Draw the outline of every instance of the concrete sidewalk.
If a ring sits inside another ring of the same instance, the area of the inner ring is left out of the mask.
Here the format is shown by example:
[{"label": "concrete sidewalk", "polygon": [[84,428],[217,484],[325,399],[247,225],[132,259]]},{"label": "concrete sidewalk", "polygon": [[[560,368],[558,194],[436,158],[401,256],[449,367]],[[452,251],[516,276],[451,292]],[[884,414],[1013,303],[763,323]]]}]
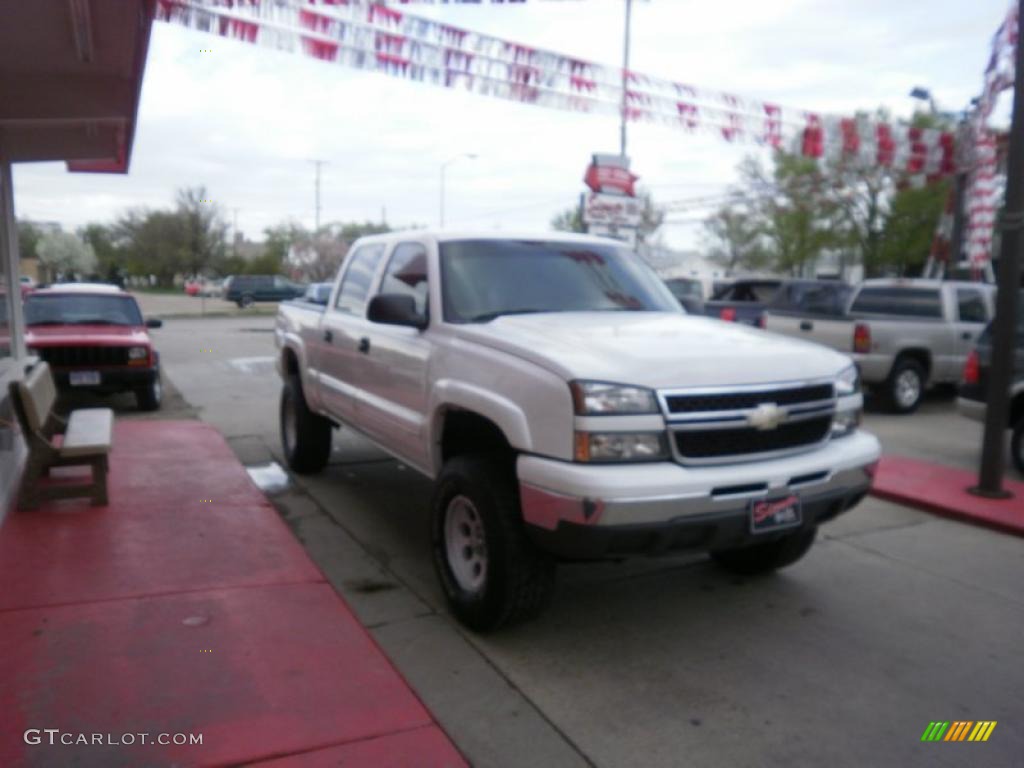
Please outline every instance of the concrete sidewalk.
[{"label": "concrete sidewalk", "polygon": [[[117,422],[110,474],[110,507],[90,508],[85,501],[58,502],[35,512],[12,512],[0,530],[0,691],[0,765],[221,765],[275,760],[274,765],[462,766],[466,763],[433,718],[310,560],[214,428],[198,422]],[[202,736],[202,744],[161,744],[180,735]]]}]

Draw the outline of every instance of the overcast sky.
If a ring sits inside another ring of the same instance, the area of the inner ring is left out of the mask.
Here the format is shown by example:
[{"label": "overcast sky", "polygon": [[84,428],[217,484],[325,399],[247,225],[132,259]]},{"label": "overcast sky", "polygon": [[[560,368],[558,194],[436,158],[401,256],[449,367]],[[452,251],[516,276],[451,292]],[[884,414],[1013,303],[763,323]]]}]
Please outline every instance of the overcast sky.
[{"label": "overcast sky", "polygon": [[[447,225],[460,228],[546,230],[553,214],[574,204],[583,190],[582,176],[592,152],[618,152],[618,125],[616,119],[549,110],[360,71],[158,23],[153,30],[130,172],[124,176],[68,174],[63,164],[18,165],[14,171],[18,217],[59,222],[70,229],[92,221],[108,222],[127,207],[169,207],[179,187],[202,185],[247,237],[261,239],[263,228],[291,218],[312,227],[314,216],[314,158],[323,158],[322,221],[379,220],[384,213],[392,226],[438,225],[440,164],[459,153],[474,152],[479,158],[460,160],[448,168]],[[897,115],[908,115],[916,105],[907,95],[914,85],[930,87],[941,109],[958,110],[980,92],[991,37],[1009,6],[1004,0],[636,0],[633,15],[633,70],[815,111],[845,113],[886,105]],[[532,0],[509,7],[403,7],[452,24],[612,65],[621,62],[623,0]],[[661,203],[720,191],[733,180],[736,163],[755,147],[664,127],[635,124],[628,131],[633,170]],[[699,243],[699,223],[692,220],[663,228],[667,244],[685,248]]]}]

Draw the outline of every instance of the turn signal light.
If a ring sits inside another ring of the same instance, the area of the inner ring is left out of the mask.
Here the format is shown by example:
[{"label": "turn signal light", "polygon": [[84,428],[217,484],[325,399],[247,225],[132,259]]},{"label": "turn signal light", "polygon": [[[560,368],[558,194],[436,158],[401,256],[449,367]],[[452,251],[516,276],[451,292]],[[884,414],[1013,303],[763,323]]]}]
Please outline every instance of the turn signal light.
[{"label": "turn signal light", "polygon": [[871,348],[871,336],[870,327],[864,323],[856,323],[854,328],[853,339],[853,351],[856,353],[861,353],[865,354],[870,352]]},{"label": "turn signal light", "polygon": [[979,383],[980,379],[979,359],[977,350],[972,350],[966,360],[962,374],[962,380],[964,384],[974,385]]},{"label": "turn signal light", "polygon": [[736,312],[735,308],[731,308],[727,307],[720,310],[720,319],[724,321],[732,322],[736,321]]}]

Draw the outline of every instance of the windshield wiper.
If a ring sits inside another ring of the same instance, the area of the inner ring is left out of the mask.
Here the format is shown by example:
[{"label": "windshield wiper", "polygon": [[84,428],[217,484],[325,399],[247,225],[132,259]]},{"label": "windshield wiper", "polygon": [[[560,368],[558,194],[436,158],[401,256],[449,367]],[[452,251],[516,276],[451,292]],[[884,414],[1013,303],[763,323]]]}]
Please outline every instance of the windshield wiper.
[{"label": "windshield wiper", "polygon": [[554,312],[559,310],[539,308],[520,308],[516,309],[503,310],[480,314],[469,319],[469,322],[488,322],[500,316],[537,313]]}]

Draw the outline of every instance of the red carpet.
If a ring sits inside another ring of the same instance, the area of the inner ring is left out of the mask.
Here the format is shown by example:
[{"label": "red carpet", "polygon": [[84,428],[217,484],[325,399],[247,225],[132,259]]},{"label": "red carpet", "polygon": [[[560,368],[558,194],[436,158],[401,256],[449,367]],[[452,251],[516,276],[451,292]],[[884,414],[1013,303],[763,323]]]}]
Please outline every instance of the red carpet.
[{"label": "red carpet", "polygon": [[[282,765],[400,766],[465,766],[465,762],[422,704],[315,567],[216,431],[200,422],[117,422],[111,465],[109,508],[90,508],[87,501],[64,501],[34,512],[12,512],[0,531],[0,708],[0,765],[219,765],[272,760]],[[180,733],[202,735],[202,745],[141,743]],[[51,747],[44,731],[39,745],[24,743],[26,729],[60,729]],[[61,745],[60,740],[82,741],[101,733],[103,743]]]},{"label": "red carpet", "polygon": [[966,489],[977,484],[976,473],[899,456],[883,456],[871,493],[880,498],[925,510],[943,516],[1017,535],[1024,536],[1024,483],[1006,479],[1003,487],[1014,494],[1014,498],[1003,500],[992,500],[969,494]]}]

